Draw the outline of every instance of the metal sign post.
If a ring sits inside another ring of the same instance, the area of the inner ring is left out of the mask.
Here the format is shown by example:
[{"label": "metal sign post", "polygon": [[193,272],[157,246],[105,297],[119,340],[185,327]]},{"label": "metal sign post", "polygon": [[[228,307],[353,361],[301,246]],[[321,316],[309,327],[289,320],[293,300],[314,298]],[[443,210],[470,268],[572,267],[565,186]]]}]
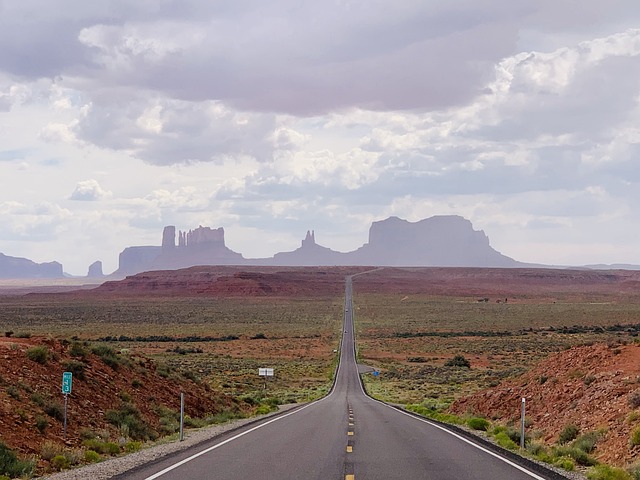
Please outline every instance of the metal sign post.
[{"label": "metal sign post", "polygon": [[521,401],[521,424],[520,445],[521,449],[525,449],[525,411],[526,399],[523,397]]},{"label": "metal sign post", "polygon": [[63,372],[62,383],[62,392],[64,396],[64,411],[63,434],[63,438],[66,439],[67,423],[67,415],[68,401],[68,397],[72,390],[72,372]]},{"label": "metal sign post", "polygon": [[180,397],[180,427],[179,440],[182,441],[184,440],[184,392],[181,392]]}]

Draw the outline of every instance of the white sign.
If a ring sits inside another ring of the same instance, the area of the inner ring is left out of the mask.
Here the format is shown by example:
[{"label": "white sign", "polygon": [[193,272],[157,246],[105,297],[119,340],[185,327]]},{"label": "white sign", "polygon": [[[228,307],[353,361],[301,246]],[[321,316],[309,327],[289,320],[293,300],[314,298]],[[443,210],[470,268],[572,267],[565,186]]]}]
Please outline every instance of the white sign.
[{"label": "white sign", "polygon": [[259,368],[259,376],[274,376],[274,369],[272,368]]}]

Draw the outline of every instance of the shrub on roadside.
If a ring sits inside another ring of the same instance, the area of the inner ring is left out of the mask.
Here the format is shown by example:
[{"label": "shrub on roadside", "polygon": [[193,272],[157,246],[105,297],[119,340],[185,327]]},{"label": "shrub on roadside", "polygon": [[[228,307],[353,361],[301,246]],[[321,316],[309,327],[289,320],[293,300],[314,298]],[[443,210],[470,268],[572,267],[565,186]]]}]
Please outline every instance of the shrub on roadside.
[{"label": "shrub on roadside", "polygon": [[53,469],[59,471],[63,470],[64,469],[68,469],[71,465],[70,461],[63,455],[57,455],[52,458],[50,462]]},{"label": "shrub on roadside", "polygon": [[84,453],[84,459],[86,463],[94,463],[98,462],[102,460],[102,458],[99,453],[93,450],[86,450]]},{"label": "shrub on roadside", "polygon": [[467,420],[467,424],[470,429],[476,430],[487,431],[490,425],[490,423],[487,419],[478,417],[474,417]]},{"label": "shrub on roadside", "polygon": [[632,480],[632,477],[628,473],[623,470],[619,468],[611,467],[607,465],[598,465],[590,469],[587,473],[587,478],[590,480]]},{"label": "shrub on roadside", "polygon": [[559,443],[563,444],[567,443],[576,439],[579,433],[579,428],[573,424],[569,424],[560,432],[559,437]]},{"label": "shrub on roadside", "polygon": [[630,443],[633,447],[634,446],[640,445],[640,427],[636,427],[631,433],[630,439]]},{"label": "shrub on roadside", "polygon": [[518,450],[518,445],[508,436],[506,432],[502,431],[495,435],[494,439],[498,445],[504,448],[511,450]]},{"label": "shrub on roadside", "polygon": [[46,364],[49,358],[49,351],[47,347],[41,346],[36,346],[26,350],[26,354],[27,358],[35,362],[39,363],[43,365]]},{"label": "shrub on roadside", "polygon": [[0,441],[0,475],[5,475],[10,478],[14,478],[31,475],[35,466],[35,462],[25,460],[21,460],[17,457],[16,453]]}]

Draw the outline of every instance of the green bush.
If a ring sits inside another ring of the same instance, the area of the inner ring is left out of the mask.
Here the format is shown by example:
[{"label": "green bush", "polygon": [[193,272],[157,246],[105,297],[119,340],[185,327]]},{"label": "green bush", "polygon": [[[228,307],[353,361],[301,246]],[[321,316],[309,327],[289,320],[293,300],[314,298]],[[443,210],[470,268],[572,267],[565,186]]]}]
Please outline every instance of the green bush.
[{"label": "green bush", "polygon": [[94,463],[98,462],[102,459],[101,455],[97,452],[93,450],[86,450],[84,453],[84,459],[86,463]]},{"label": "green bush", "polygon": [[26,354],[27,358],[35,362],[42,364],[46,364],[49,358],[49,351],[47,347],[41,346],[36,346],[26,350]]},{"label": "green bush", "polygon": [[496,434],[494,438],[497,444],[502,447],[511,450],[518,450],[518,445],[508,436],[506,432],[501,432]]},{"label": "green bush", "polygon": [[119,367],[122,362],[120,357],[114,349],[106,345],[99,345],[92,347],[92,352],[100,358],[104,363],[110,367],[115,370]]},{"label": "green bush", "polygon": [[36,422],[36,427],[39,431],[40,433],[44,433],[49,424],[48,420],[44,417],[40,415],[38,415],[35,420]]},{"label": "green bush", "polygon": [[74,342],[71,346],[69,352],[69,354],[73,357],[84,359],[89,355],[89,351],[79,342]]},{"label": "green bush", "polygon": [[467,422],[468,427],[474,430],[476,430],[487,431],[490,425],[490,423],[487,419],[478,417],[472,417],[474,418],[470,418]]},{"label": "green bush", "polygon": [[85,439],[81,444],[89,450],[92,450],[100,454],[112,455],[116,455],[120,453],[120,447],[116,443],[112,442],[108,442],[101,440],[97,438],[91,439]]},{"label": "green bush", "polygon": [[558,458],[553,461],[553,465],[559,468],[561,468],[568,471],[572,471],[575,469],[575,465],[572,459],[565,457],[562,457]]},{"label": "green bush", "polygon": [[138,441],[128,441],[124,446],[124,451],[128,453],[133,453],[139,451],[142,447],[142,442]]},{"label": "green bush", "polygon": [[559,443],[563,444],[567,443],[576,439],[579,433],[579,428],[573,424],[569,424],[560,432],[559,437]]},{"label": "green bush", "polygon": [[87,364],[81,361],[75,360],[70,360],[63,363],[64,370],[72,373],[74,377],[81,380],[85,380],[85,369],[87,366]]},{"label": "green bush", "polygon": [[634,446],[640,445],[640,427],[636,427],[631,433],[630,440],[631,445]]},{"label": "green bush", "polygon": [[43,407],[45,413],[53,418],[58,420],[62,422],[64,419],[64,406],[60,402],[53,400],[48,400]]},{"label": "green bush", "polygon": [[557,447],[553,449],[555,456],[560,457],[567,457],[571,458],[578,464],[584,466],[593,466],[598,464],[597,460],[584,451],[578,448],[572,447]]},{"label": "green bush", "polygon": [[123,402],[118,410],[110,410],[105,413],[105,419],[111,424],[120,428],[122,432],[126,434],[131,438],[135,440],[155,440],[158,436],[150,427],[146,421],[142,416],[138,408],[132,403]]},{"label": "green bush", "polygon": [[463,356],[458,354],[449,360],[445,362],[444,366],[455,367],[459,367],[470,368],[471,366],[470,361],[468,360]]},{"label": "green bush", "polygon": [[581,435],[573,442],[571,446],[579,449],[587,453],[592,453],[595,449],[597,443],[600,438],[600,434],[597,432],[588,432]]},{"label": "green bush", "polygon": [[25,461],[18,459],[16,453],[6,446],[4,443],[0,442],[0,475],[6,475],[11,478],[31,475],[35,466],[34,462],[30,461]]},{"label": "green bush", "polygon": [[628,473],[623,470],[619,468],[611,467],[607,465],[597,465],[587,472],[587,478],[590,480],[632,480],[632,477]]},{"label": "green bush", "polygon": [[52,468],[58,471],[69,468],[71,464],[69,460],[63,455],[57,455],[52,458],[50,463],[51,463]]}]

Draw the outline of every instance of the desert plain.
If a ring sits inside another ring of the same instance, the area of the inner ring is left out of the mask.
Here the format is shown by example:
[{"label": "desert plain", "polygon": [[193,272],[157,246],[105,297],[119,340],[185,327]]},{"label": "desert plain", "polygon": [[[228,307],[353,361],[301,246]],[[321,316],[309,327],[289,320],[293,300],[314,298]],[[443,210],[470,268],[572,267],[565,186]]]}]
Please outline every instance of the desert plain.
[{"label": "desert plain", "polygon": [[[596,439],[587,453],[592,460],[622,467],[633,465],[640,449],[632,440],[640,419],[640,272],[621,270],[316,267],[195,267],[176,271],[147,272],[97,286],[56,286],[54,290],[26,284],[5,286],[0,302],[0,435],[8,447],[34,464],[34,472],[41,473],[97,460],[89,449],[102,458],[141,448],[148,443],[176,435],[176,411],[180,392],[185,392],[192,427],[265,412],[281,404],[306,402],[320,397],[330,389],[342,331],[345,276],[353,275],[357,352],[367,390],[375,397],[424,412],[458,419],[485,418],[492,428],[514,429],[519,419],[520,398],[527,398],[527,443],[545,448],[570,444],[560,438],[569,426],[577,429],[574,439],[587,434]],[[69,403],[69,422],[65,436],[60,416],[60,381],[63,370],[78,369]],[[565,457],[578,469],[590,466],[562,452],[553,458]],[[274,376],[265,380],[257,374],[260,367],[274,368]],[[128,424],[127,413],[139,420],[140,431]],[[48,351],[44,362],[32,353],[39,348]]]}]

